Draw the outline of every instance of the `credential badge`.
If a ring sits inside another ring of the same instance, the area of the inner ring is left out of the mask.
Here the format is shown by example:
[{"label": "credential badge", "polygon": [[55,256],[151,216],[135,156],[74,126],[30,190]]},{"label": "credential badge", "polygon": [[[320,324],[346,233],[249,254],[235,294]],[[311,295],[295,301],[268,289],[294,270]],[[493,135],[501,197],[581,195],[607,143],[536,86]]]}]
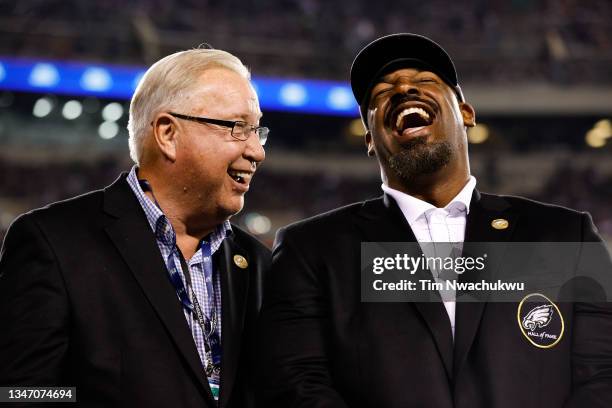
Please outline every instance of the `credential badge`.
[{"label": "credential badge", "polygon": [[550,348],[556,345],[562,338],[564,331],[564,322],[563,317],[557,305],[545,296],[538,293],[530,294],[523,298],[518,307],[517,316],[519,328],[527,340],[533,345],[539,348]]}]

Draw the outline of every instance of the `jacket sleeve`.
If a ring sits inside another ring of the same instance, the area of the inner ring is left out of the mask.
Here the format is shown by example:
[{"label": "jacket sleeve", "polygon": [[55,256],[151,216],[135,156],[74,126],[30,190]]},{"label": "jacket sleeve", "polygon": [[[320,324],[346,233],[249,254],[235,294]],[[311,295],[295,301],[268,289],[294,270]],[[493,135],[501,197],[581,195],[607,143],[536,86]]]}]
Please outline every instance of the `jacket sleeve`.
[{"label": "jacket sleeve", "polygon": [[[612,406],[612,301],[608,292],[606,302],[575,302],[574,307],[574,324],[572,338],[572,364],[573,386],[572,394],[566,403],[564,408],[602,408]],[[591,274],[593,269],[597,269],[597,276],[602,280],[607,281],[612,275],[612,264],[609,253],[598,234],[589,214],[583,214],[583,248],[578,265],[579,270],[586,270]],[[609,290],[609,283],[604,286]]]},{"label": "jacket sleeve", "polygon": [[7,233],[0,255],[0,322],[2,328],[0,332],[0,385],[31,386],[60,385],[66,352],[68,347],[68,307],[67,296],[56,257],[32,215],[25,215],[15,221]]},{"label": "jacket sleeve", "polygon": [[291,240],[289,233],[281,229],[277,236],[277,245],[274,252],[271,271],[266,287],[259,329],[258,347],[260,351],[258,366],[260,370],[258,393],[258,407],[283,407],[338,408],[347,406],[334,387],[328,368],[329,307],[324,290],[317,276],[316,266]]}]

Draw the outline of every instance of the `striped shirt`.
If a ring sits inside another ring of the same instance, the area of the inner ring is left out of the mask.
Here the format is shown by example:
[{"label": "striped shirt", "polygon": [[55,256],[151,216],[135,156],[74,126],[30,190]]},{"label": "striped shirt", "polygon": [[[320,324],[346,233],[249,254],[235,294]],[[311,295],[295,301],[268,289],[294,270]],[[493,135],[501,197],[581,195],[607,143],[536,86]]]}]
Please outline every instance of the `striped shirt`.
[{"label": "striped shirt", "polygon": [[[221,285],[219,272],[212,264],[212,257],[206,257],[202,252],[201,244],[191,260],[186,260],[193,287],[189,286],[181,267],[177,268],[184,285],[192,302],[191,289],[193,289],[204,314],[210,317],[211,311],[209,297],[213,297],[217,316],[217,332],[221,340]],[[176,235],[172,226],[167,218],[158,206],[146,196],[139,183],[137,176],[137,167],[133,166],[127,178],[129,184],[145,213],[148,222],[156,238],[156,241],[169,273],[170,273],[170,255],[174,258],[174,264],[180,266],[181,262],[175,249]],[[183,308],[184,315],[189,326],[203,366],[206,367],[205,339],[202,330],[195,317],[195,313]],[[219,225],[213,232],[203,239],[211,247],[211,255],[216,252],[227,235],[232,232],[230,222],[226,220],[223,224]],[[212,283],[214,293],[210,294],[206,291],[205,263],[209,264],[209,270],[213,270]],[[177,301],[180,301],[177,295]]]}]

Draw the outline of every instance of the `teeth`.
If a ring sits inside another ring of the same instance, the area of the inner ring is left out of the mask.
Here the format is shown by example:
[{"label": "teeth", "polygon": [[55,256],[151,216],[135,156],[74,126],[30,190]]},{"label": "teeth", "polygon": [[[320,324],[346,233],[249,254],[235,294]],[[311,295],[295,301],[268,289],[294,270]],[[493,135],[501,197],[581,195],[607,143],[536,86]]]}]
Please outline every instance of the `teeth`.
[{"label": "teeth", "polygon": [[398,116],[396,122],[396,126],[398,129],[401,125],[402,119],[406,116],[410,114],[415,113],[419,114],[422,118],[428,121],[430,119],[430,115],[423,109],[418,107],[409,107],[411,108],[404,109]]},{"label": "teeth", "polygon": [[243,172],[235,171],[230,170],[229,173],[232,177],[237,177],[244,178],[250,175],[251,174],[247,172]]},{"label": "teeth", "polygon": [[236,181],[240,183],[243,183],[247,177],[251,175],[251,173],[247,172],[231,170],[228,170],[228,174]]}]

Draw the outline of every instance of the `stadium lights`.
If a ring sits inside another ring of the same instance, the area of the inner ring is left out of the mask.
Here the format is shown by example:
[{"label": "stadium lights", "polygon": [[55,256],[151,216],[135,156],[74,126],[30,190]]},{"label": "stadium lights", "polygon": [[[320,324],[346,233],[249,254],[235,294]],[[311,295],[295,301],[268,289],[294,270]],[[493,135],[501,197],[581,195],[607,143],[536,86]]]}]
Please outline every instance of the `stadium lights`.
[{"label": "stadium lights", "polygon": [[[121,100],[130,99],[145,71],[142,67],[136,67],[98,64],[94,66],[77,62],[55,61],[37,61],[19,58],[0,57],[0,90],[31,92],[41,92],[74,96],[83,96]],[[254,77],[253,83],[260,100],[262,110],[291,112],[352,117],[358,117],[358,106],[354,100],[350,86],[346,82],[332,81],[270,78]]]},{"label": "stadium lights", "polygon": [[98,133],[101,138],[106,140],[114,138],[119,133],[119,127],[117,123],[113,121],[103,121],[98,128]]},{"label": "stadium lights", "polygon": [[352,92],[346,87],[337,87],[339,86],[330,88],[327,100],[327,104],[331,109],[343,111],[344,110],[349,110],[355,106],[354,99]]},{"label": "stadium lights", "polygon": [[105,121],[116,121],[120,119],[123,114],[123,107],[120,103],[116,102],[111,102],[103,108],[102,112],[102,116]]},{"label": "stadium lights", "polygon": [[269,232],[271,228],[271,220],[266,216],[254,212],[246,215],[244,219],[245,224],[250,232],[254,234],[259,235],[265,234]]},{"label": "stadium lights", "polygon": [[354,119],[350,121],[349,128],[348,128],[350,135],[355,137],[359,137],[359,138],[364,136],[366,132],[366,130],[361,119]]},{"label": "stadium lights", "polygon": [[36,117],[41,118],[45,117],[50,114],[53,108],[53,102],[49,97],[44,97],[37,100],[34,104],[32,114]]},{"label": "stadium lights", "polygon": [[603,138],[607,139],[611,137],[612,137],[612,122],[608,119],[602,119],[597,122],[594,126],[594,130],[597,130]]},{"label": "stadium lights", "polygon": [[301,84],[295,83],[289,83],[282,86],[280,90],[280,99],[285,105],[290,106],[296,107],[304,105],[307,101],[308,97],[308,94],[305,88]]},{"label": "stadium lights", "polygon": [[68,100],[64,105],[62,110],[62,114],[64,118],[68,120],[72,120],[76,119],[81,115],[83,110],[82,105],[79,101],[73,100]]},{"label": "stadium lights", "polygon": [[60,75],[57,69],[54,65],[47,63],[39,63],[35,64],[31,70],[28,80],[29,85],[35,88],[50,88],[55,87],[58,83],[60,79]]},{"label": "stadium lights", "polygon": [[473,127],[468,129],[468,139],[469,143],[476,144],[480,144],[485,142],[489,137],[489,127],[484,124],[477,124]]},{"label": "stadium lights", "polygon": [[605,146],[608,139],[612,137],[612,122],[607,119],[602,119],[595,123],[595,125],[586,133],[585,138],[586,143],[591,147],[596,148],[600,148]]},{"label": "stadium lights", "polygon": [[111,77],[109,73],[106,69],[96,67],[92,67],[86,69],[81,78],[80,83],[81,86],[84,90],[98,92],[104,92],[108,90],[112,87],[112,81]]}]

